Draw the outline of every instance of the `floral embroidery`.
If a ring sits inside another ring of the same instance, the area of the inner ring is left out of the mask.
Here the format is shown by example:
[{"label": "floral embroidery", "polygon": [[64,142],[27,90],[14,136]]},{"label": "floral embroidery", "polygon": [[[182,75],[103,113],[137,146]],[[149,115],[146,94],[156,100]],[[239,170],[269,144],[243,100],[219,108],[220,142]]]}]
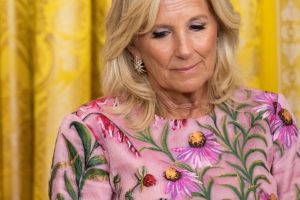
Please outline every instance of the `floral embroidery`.
[{"label": "floral embroidery", "polygon": [[298,135],[298,131],[296,125],[294,124],[292,116],[287,109],[281,107],[280,103],[278,103],[275,95],[274,94],[265,92],[261,95],[256,96],[255,99],[256,102],[262,103],[262,105],[260,105],[254,108],[255,111],[259,112],[263,112],[263,118],[268,118],[269,122],[270,122],[271,128],[273,135],[273,141],[274,141],[278,140],[285,148],[289,148],[291,145],[294,138]]},{"label": "floral embroidery", "polygon": [[107,103],[107,98],[101,98],[94,100],[90,102],[89,103],[82,106],[77,110],[75,114],[83,120],[90,113],[89,110],[93,109],[100,110],[102,105],[106,105]]},{"label": "floral embroidery", "polygon": [[196,175],[188,171],[184,170],[179,170],[172,167],[170,167],[164,172],[164,176],[167,181],[168,179],[168,182],[166,186],[165,191],[166,194],[170,193],[171,195],[171,199],[185,199],[188,195],[188,197],[192,197],[192,193],[200,190],[198,183],[202,184],[199,180],[198,182]]},{"label": "floral embroidery", "polygon": [[221,146],[219,143],[217,143],[216,139],[213,134],[214,133],[208,132],[196,132],[189,135],[189,147],[173,148],[172,150],[179,153],[176,159],[186,162],[192,166],[194,169],[199,168],[207,166],[211,166],[213,164],[218,160],[218,156],[222,153]]},{"label": "floral embroidery", "polygon": [[[63,183],[69,196],[73,199],[80,199],[82,192],[83,188],[87,181],[107,182],[109,178],[109,172],[98,167],[107,165],[107,161],[104,155],[96,155],[94,154],[100,146],[97,142],[92,140],[89,130],[85,125],[80,122],[76,121],[72,121],[70,124],[69,129],[74,128],[80,141],[81,146],[76,146],[76,144],[69,139],[63,134],[62,135],[67,152],[68,160],[61,162],[57,162],[52,168],[51,177],[49,183],[49,194],[51,197],[52,191],[53,182],[57,174],[58,170],[62,169],[64,170],[63,177]],[[63,194],[58,194],[57,198],[66,199]],[[67,167],[71,167],[72,171],[69,173],[64,169]],[[83,149],[83,157],[79,156],[80,149]]]},{"label": "floral embroidery", "polygon": [[276,96],[273,93],[265,92],[260,95],[258,95],[253,99],[258,103],[260,103],[261,104],[253,109],[253,110],[257,112],[263,112],[263,118],[265,119],[269,119],[271,122],[276,117],[277,103],[278,105]]},{"label": "floral embroidery", "polygon": [[278,104],[278,107],[277,118],[271,122],[272,129],[274,130],[274,134],[273,139],[274,141],[278,139],[279,142],[284,145],[285,148],[287,148],[291,147],[293,139],[298,136],[298,131],[296,126],[293,122],[293,120],[291,114],[285,108],[281,108],[280,104]]},{"label": "floral embroidery", "polygon": [[99,98],[89,102],[89,103],[82,106],[74,113],[83,120],[90,114],[91,110],[95,109],[96,111],[100,111],[102,106],[105,105],[112,107],[115,107],[119,105],[119,102],[117,98]]},{"label": "floral embroidery", "polygon": [[150,187],[155,185],[156,184],[156,180],[154,176],[151,174],[146,174],[143,180],[143,185],[146,187]]},{"label": "floral embroidery", "polygon": [[162,116],[155,115],[154,123],[153,124],[154,128],[156,128],[156,129],[162,126],[164,122],[164,118],[160,117]]},{"label": "floral embroidery", "polygon": [[187,121],[186,119],[174,119],[176,120],[172,120],[170,121],[171,129],[174,131],[178,130],[184,127],[185,125],[186,127]]},{"label": "floral embroidery", "polygon": [[103,134],[104,138],[108,135],[111,137],[116,137],[120,144],[121,143],[126,143],[130,151],[136,155],[136,157],[140,157],[140,153],[138,151],[134,146],[129,139],[119,128],[115,126],[115,124],[108,119],[108,118],[101,114],[98,114],[96,118],[97,122],[100,127],[100,129]]},{"label": "floral embroidery", "polygon": [[114,125],[108,118],[100,114],[96,116],[96,120],[98,124],[100,127],[101,132],[103,133],[104,137],[107,137],[108,134],[110,137],[113,137],[116,127]]},{"label": "floral embroidery", "polygon": [[272,193],[271,195],[270,193],[270,195],[263,191],[260,191],[259,196],[259,200],[277,200],[276,196]]},{"label": "floral embroidery", "polygon": [[148,173],[146,167],[144,166],[134,174],[136,178],[136,183],[134,187],[125,193],[125,198],[126,200],[133,199],[133,193],[138,186],[140,186],[140,191],[142,192],[144,187],[150,187],[155,185],[156,183],[156,179],[153,174]]}]

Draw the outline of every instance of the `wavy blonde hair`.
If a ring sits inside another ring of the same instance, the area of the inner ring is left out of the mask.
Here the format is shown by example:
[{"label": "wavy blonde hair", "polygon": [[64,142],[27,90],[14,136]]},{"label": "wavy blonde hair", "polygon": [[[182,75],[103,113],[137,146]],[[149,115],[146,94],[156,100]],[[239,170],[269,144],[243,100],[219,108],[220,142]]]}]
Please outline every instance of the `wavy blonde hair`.
[{"label": "wavy blonde hair", "polygon": [[[122,100],[121,104],[113,109],[113,113],[121,115],[127,120],[129,127],[137,131],[141,131],[148,127],[153,120],[156,113],[158,113],[159,107],[156,96],[149,83],[146,73],[142,75],[137,73],[133,67],[133,59],[127,47],[131,44],[133,38],[137,35],[146,33],[150,31],[154,25],[159,8],[160,0],[113,0],[112,5],[107,17],[106,26],[106,40],[103,51],[105,66],[102,82],[104,95],[117,97]],[[231,96],[232,92],[236,87],[235,64],[235,53],[238,43],[238,39],[240,23],[240,18],[239,14],[235,12],[229,0],[206,0],[212,13],[215,17],[218,24],[218,41],[216,65],[213,76],[208,82],[208,89],[211,104],[218,104],[224,102]],[[134,113],[132,111],[139,111]]]}]

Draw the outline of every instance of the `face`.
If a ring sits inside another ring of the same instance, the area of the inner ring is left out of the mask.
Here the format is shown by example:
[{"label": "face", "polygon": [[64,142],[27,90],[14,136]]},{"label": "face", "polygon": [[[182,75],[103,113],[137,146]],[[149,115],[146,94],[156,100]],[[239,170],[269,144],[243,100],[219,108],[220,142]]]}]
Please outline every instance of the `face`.
[{"label": "face", "polygon": [[131,49],[132,54],[142,59],[146,68],[149,81],[155,91],[168,91],[180,93],[192,93],[203,90],[208,80],[212,77],[216,60],[217,27],[217,23],[213,15],[211,14],[206,0],[161,0],[159,10],[155,24],[153,28],[150,32],[135,38],[133,47]]}]

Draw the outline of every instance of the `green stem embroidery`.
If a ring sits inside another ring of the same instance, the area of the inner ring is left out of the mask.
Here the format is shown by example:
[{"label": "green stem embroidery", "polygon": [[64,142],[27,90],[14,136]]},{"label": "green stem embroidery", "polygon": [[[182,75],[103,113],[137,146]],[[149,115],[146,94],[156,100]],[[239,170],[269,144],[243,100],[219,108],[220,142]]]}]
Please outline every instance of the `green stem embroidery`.
[{"label": "green stem embroidery", "polygon": [[[258,181],[264,181],[269,183],[269,180],[263,175],[257,175],[255,178],[253,175],[255,167],[262,167],[268,170],[264,163],[259,160],[254,161],[248,168],[246,164],[247,159],[254,153],[258,153],[262,154],[266,159],[267,155],[264,150],[255,148],[245,151],[245,146],[246,148],[248,142],[253,139],[260,140],[267,146],[267,142],[264,136],[257,134],[251,133],[252,129],[256,127],[265,132],[264,128],[257,122],[262,119],[261,113],[254,117],[252,113],[249,113],[250,117],[250,126],[247,130],[240,124],[238,122],[238,110],[247,106],[246,104],[235,110],[229,108],[226,104],[222,104],[219,108],[229,116],[232,119],[228,122],[227,116],[224,117],[222,123],[222,128],[220,129],[218,125],[216,113],[212,112],[211,116],[214,126],[208,125],[203,125],[198,122],[199,126],[213,132],[223,143],[227,148],[229,150],[224,152],[235,156],[241,164],[241,166],[233,163],[227,162],[227,164],[234,168],[237,172],[239,183],[240,181],[240,186],[239,190],[231,185],[226,184],[222,185],[232,190],[240,199],[247,199],[251,192],[253,192],[256,200],[256,190],[259,185]],[[228,124],[233,126],[234,135],[235,137],[232,143],[229,138],[229,134],[227,128]],[[245,189],[245,180],[250,186],[246,191]]]}]

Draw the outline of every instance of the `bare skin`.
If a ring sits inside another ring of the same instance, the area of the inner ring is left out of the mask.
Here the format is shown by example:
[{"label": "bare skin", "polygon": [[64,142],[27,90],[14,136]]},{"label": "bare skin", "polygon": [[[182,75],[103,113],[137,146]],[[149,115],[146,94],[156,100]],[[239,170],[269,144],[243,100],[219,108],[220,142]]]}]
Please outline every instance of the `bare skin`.
[{"label": "bare skin", "polygon": [[160,6],[155,25],[149,33],[138,37],[134,41],[134,45],[129,49],[133,55],[137,56],[143,59],[147,72],[148,78],[153,89],[155,91],[162,110],[163,116],[170,119],[177,119],[196,118],[206,114],[209,109],[209,102],[207,90],[207,82],[212,77],[216,60],[217,38],[218,26],[214,17],[211,13],[205,0],[162,0]]}]

